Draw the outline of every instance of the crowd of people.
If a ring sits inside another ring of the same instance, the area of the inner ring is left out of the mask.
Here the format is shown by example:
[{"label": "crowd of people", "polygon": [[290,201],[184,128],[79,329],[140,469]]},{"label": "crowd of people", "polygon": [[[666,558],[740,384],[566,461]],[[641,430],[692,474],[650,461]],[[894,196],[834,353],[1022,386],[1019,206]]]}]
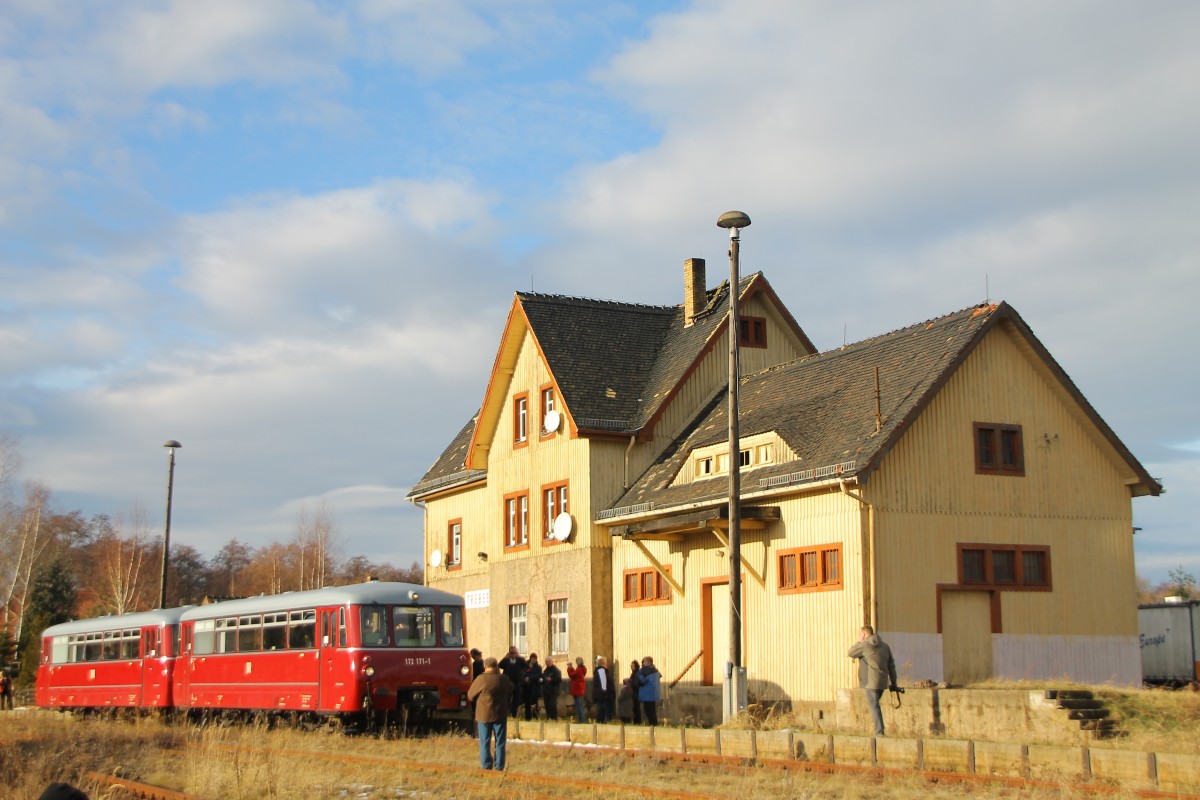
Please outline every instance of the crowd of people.
[{"label": "crowd of people", "polygon": [[630,673],[623,679],[610,667],[605,657],[597,656],[590,681],[588,668],[582,656],[567,662],[565,678],[554,657],[547,656],[543,664],[535,652],[523,657],[514,645],[503,659],[485,658],[479,649],[471,649],[474,679],[468,693],[474,712],[480,746],[481,768],[503,770],[505,766],[507,719],[523,713],[525,720],[539,719],[543,711],[548,720],[559,720],[564,683],[572,704],[571,713],[576,723],[587,723],[589,703],[594,722],[607,723],[618,719],[625,724],[658,725],[657,707],[661,697],[661,675],[650,656],[630,662]]}]

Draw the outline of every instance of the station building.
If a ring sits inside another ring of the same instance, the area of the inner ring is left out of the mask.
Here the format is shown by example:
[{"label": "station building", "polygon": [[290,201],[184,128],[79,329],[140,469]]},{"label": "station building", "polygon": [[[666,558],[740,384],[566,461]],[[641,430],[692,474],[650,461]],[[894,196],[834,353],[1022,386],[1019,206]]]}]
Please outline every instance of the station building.
[{"label": "station building", "polygon": [[729,650],[728,442],[729,303],[736,293],[739,313],[742,649],[752,700],[784,703],[829,702],[838,688],[857,685],[856,669],[844,654],[861,624],[872,624],[892,646],[903,680],[965,683],[989,677],[1060,678],[1136,685],[1140,680],[1131,498],[1163,491],[1096,412],[1014,309],[1003,302],[970,307],[820,354],[760,272],[708,290],[703,259],[685,261],[683,304],[655,306],[530,293],[515,294],[480,409],[461,429],[408,497],[425,508],[426,583],[467,597],[470,644],[496,656],[508,649],[619,664],[651,653],[670,685],[720,687]]}]

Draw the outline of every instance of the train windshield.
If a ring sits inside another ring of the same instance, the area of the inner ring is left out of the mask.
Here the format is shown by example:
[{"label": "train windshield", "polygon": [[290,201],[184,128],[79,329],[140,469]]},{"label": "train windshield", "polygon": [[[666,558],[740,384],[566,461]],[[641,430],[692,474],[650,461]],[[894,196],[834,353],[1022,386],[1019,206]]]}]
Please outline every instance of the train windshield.
[{"label": "train windshield", "polygon": [[364,606],[359,608],[360,640],[363,646],[374,647],[421,648],[442,646],[451,647],[461,647],[464,640],[463,633],[462,610],[456,607],[444,608],[421,606]]}]

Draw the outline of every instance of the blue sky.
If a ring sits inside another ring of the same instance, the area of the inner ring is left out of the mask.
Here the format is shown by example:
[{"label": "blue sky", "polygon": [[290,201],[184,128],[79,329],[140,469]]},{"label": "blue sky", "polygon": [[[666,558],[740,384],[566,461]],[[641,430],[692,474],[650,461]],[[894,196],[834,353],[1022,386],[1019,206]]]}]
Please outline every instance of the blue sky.
[{"label": "blue sky", "polygon": [[19,439],[19,476],[51,487],[57,507],[161,524],[168,437],[179,441],[172,537],[210,555],[232,537],[253,545],[291,538],[299,510],[324,502],[339,522],[346,552],[406,564],[420,557],[421,514],[403,498],[478,405],[515,289],[669,305],[681,302],[684,258],[724,263],[726,240],[714,220],[735,207],[755,220],[743,237],[743,270],[764,272],[810,337],[823,350],[991,299],[1013,304],[1092,403],[1168,493],[1134,501],[1138,571],[1156,580],[1177,564],[1200,572],[1194,512],[1200,498],[1200,442],[1192,306],[1200,294],[1200,49],[1200,7],[1192,3],[998,2],[555,2],[220,0],[65,4],[8,0],[0,15],[0,432]]}]

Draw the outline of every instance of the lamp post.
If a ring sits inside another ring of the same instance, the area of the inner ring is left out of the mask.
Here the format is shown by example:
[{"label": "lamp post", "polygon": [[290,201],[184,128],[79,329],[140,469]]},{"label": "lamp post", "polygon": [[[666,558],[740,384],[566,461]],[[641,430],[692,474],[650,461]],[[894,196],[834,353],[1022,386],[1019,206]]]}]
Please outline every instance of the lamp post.
[{"label": "lamp post", "polygon": [[752,224],[748,215],[739,211],[729,211],[719,217],[716,225],[729,231],[730,245],[729,356],[728,423],[729,450],[728,513],[728,526],[730,617],[729,665],[726,672],[726,701],[724,705],[724,721],[736,718],[746,705],[746,678],[742,663],[742,620],[740,551],[741,547],[740,501],[739,367],[739,260],[740,230]]},{"label": "lamp post", "polygon": [[181,443],[175,440],[167,440],[163,446],[169,450],[169,463],[165,523],[163,542],[162,562],[160,586],[159,608],[166,609],[166,595],[171,518],[173,487],[173,478],[175,466],[175,450],[182,447]]}]

